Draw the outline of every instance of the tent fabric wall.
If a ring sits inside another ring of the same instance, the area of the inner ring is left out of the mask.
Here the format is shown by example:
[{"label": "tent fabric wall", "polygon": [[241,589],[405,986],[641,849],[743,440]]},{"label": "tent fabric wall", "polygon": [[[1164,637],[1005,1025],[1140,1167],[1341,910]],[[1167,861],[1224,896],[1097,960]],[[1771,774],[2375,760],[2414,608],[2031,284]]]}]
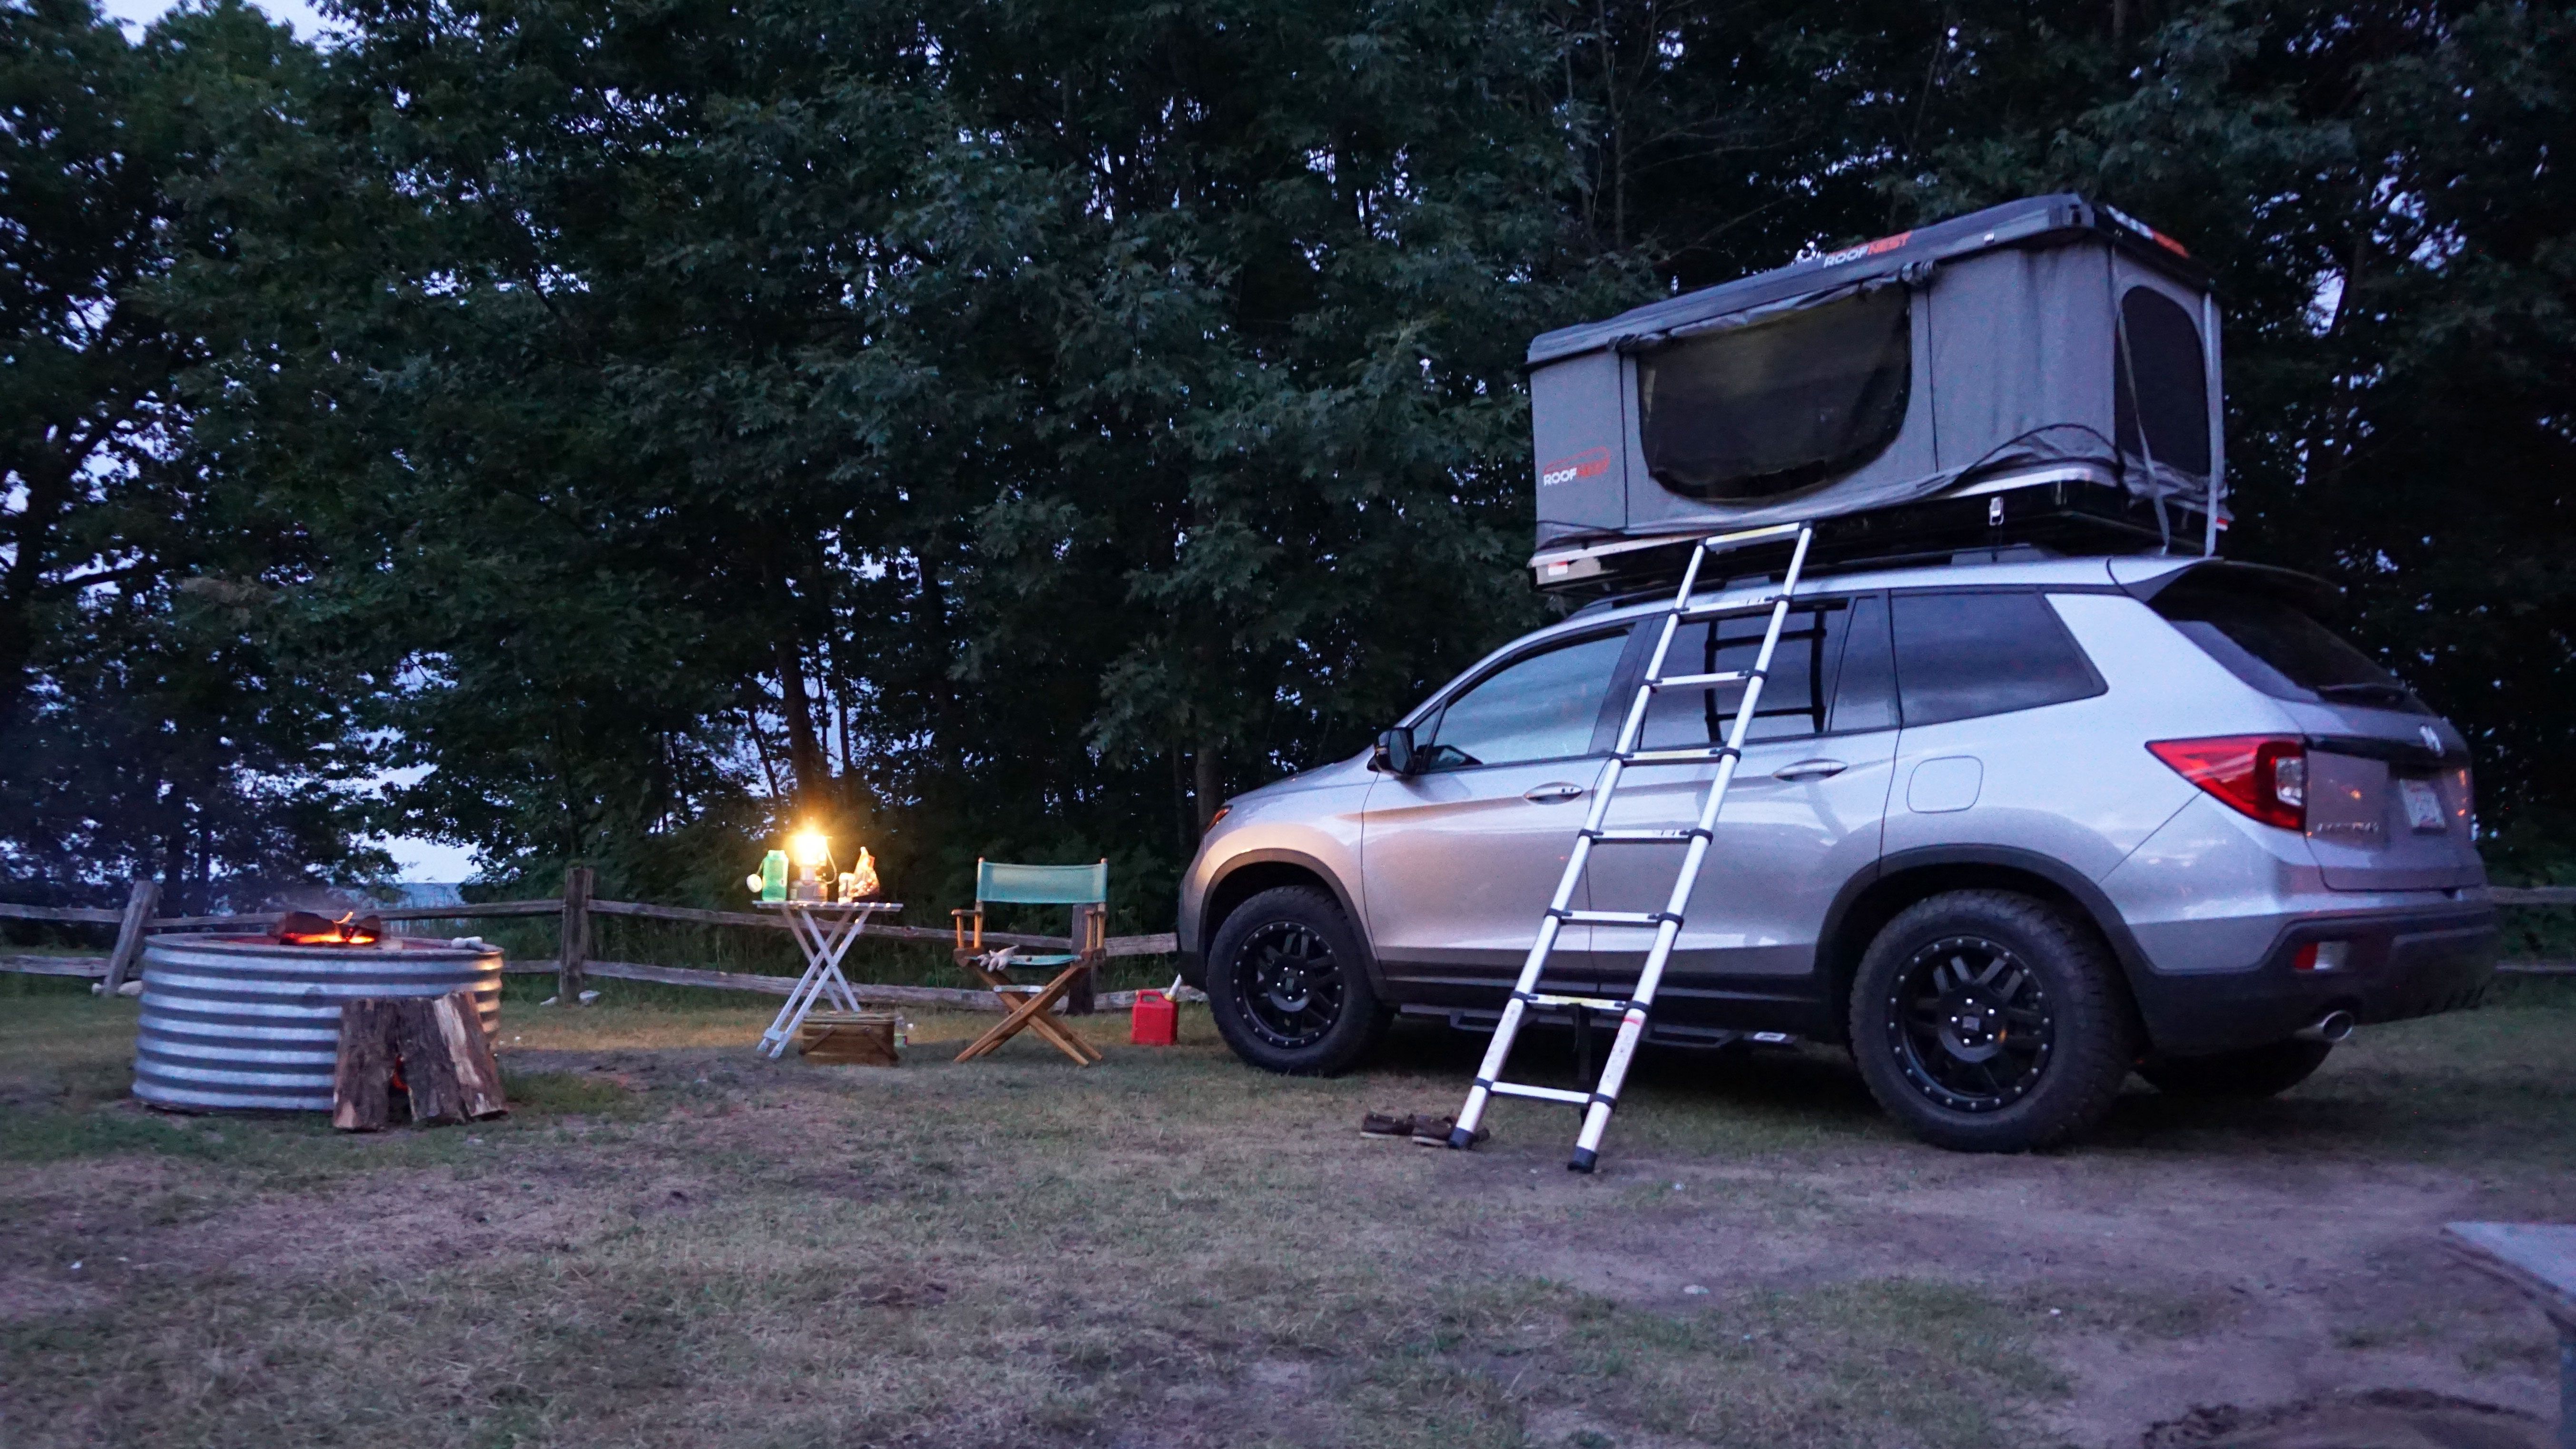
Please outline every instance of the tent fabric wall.
[{"label": "tent fabric wall", "polygon": [[[2215,319],[2205,283],[2165,238],[2080,198],[2057,195],[1995,208],[1831,257],[1660,302],[1609,319],[1542,335],[1531,347],[1533,425],[1539,471],[1539,547],[1590,538],[1641,537],[1833,517],[1899,506],[1997,472],[2084,461],[2136,493],[2206,504],[2214,479],[2119,452],[2114,377],[2120,297],[2141,285],[2170,297],[2196,320],[2207,352],[2212,456],[2216,454],[2216,351],[2206,332]],[[1903,425],[1883,449],[1808,487],[1767,497],[1730,500],[1684,497],[1653,478],[1642,449],[1638,358],[1654,350],[1890,284],[1910,289],[1913,371]]]}]

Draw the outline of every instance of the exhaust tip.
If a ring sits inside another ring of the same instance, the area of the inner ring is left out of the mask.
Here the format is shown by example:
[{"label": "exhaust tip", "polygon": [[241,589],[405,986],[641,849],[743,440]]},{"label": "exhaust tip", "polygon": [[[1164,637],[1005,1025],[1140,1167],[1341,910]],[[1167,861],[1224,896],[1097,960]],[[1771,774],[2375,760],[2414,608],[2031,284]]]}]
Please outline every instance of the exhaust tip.
[{"label": "exhaust tip", "polygon": [[2350,1012],[2338,1009],[2326,1013],[2296,1034],[2301,1039],[2330,1043],[2339,1043],[2351,1038],[2355,1029],[2355,1021]]}]

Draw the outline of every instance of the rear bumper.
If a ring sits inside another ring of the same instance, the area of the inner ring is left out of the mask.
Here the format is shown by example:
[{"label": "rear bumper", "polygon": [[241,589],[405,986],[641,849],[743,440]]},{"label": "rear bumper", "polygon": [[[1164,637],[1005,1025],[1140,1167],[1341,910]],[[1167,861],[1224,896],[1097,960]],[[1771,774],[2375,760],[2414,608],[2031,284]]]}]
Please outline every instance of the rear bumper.
[{"label": "rear bumper", "polygon": [[[2476,1005],[2493,979],[2499,936],[2494,908],[2481,907],[2322,917],[2295,921],[2282,928],[2257,965],[2245,971],[2134,972],[2132,982],[2153,1048],[2172,1055],[2217,1052],[2282,1040],[2331,1010],[2347,1010],[2363,1025],[2398,1021]],[[2338,969],[2301,971],[2293,965],[2302,945],[2334,941],[2349,943]]]}]

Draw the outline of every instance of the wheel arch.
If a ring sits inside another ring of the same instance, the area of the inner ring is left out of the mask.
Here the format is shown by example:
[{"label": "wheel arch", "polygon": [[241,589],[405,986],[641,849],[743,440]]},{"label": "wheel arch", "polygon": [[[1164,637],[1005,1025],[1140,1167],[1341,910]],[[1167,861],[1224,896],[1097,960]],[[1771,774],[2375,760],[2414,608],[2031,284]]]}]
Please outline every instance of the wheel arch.
[{"label": "wheel arch", "polygon": [[2063,863],[2035,852],[2000,846],[1937,846],[1897,852],[1846,884],[1829,909],[1818,943],[1817,967],[1825,993],[1828,1024],[1834,1041],[1847,1039],[1851,985],[1863,955],[1884,924],[1916,902],[1948,891],[1978,889],[2013,891],[2050,902],[2093,930],[2121,966],[2123,995],[2133,1021],[2141,1025],[2136,978],[2147,969],[2144,955],[2108,897],[2088,879]]},{"label": "wheel arch", "polygon": [[1200,978],[1195,984],[1204,989],[1210,948],[1223,923],[1236,907],[1262,891],[1285,886],[1310,886],[1324,889],[1338,905],[1361,948],[1362,964],[1375,988],[1385,989],[1359,906],[1337,875],[1315,857],[1292,849],[1266,848],[1247,851],[1229,861],[1209,886],[1198,918],[1196,938],[1183,944]]}]

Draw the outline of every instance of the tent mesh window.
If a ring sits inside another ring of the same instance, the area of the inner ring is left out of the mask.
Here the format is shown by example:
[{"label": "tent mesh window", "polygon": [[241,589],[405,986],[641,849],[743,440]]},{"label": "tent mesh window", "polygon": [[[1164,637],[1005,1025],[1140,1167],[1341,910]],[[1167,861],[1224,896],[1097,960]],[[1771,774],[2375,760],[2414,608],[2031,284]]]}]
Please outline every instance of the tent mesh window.
[{"label": "tent mesh window", "polygon": [[1680,495],[1715,500],[1765,499],[1798,491],[1848,471],[1883,451],[1903,427],[1912,373],[1909,294],[1901,285],[1885,285],[1758,322],[1673,341],[1638,357],[1641,444],[1649,471],[1664,487]]},{"label": "tent mesh window", "polygon": [[2115,339],[2115,425],[2118,449],[2127,456],[2145,458],[2150,451],[2157,466],[2205,477],[2211,464],[2206,375],[2200,333],[2189,313],[2170,297],[2147,287],[2131,287],[2122,297],[2120,321],[2126,349]]}]

